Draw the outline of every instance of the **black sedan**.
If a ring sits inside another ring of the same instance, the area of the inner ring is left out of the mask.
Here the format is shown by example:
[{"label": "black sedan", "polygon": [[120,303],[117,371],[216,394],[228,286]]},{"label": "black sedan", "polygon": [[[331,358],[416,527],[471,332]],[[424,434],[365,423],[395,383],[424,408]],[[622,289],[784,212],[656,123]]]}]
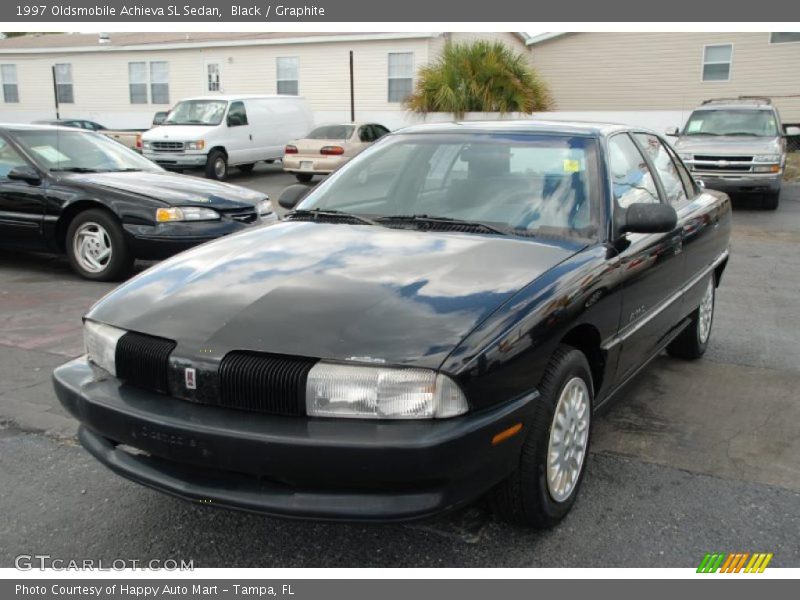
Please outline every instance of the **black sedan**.
[{"label": "black sedan", "polygon": [[[85,318],[86,355],[55,370],[55,387],[62,404],[81,422],[80,441],[93,456],[117,473],[155,489],[203,503],[293,517],[390,520],[418,518],[467,503],[488,491],[500,517],[535,526],[553,526],[569,511],[578,493],[589,447],[593,413],[663,349],[688,360],[702,356],[710,339],[716,290],[727,262],[731,215],[729,198],[700,189],[669,145],[656,134],[617,126],[535,122],[422,125],[386,136],[310,192],[282,223],[203,246],[158,266],[109,294]],[[307,188],[294,186],[282,194],[281,204],[290,209]]]},{"label": "black sedan", "polygon": [[23,125],[0,125],[0,247],[66,252],[75,271],[89,279],[107,281],[121,278],[129,273],[134,259],[161,259],[198,244],[277,218],[266,195],[239,187],[167,172],[143,157],[100,134],[58,127]]}]

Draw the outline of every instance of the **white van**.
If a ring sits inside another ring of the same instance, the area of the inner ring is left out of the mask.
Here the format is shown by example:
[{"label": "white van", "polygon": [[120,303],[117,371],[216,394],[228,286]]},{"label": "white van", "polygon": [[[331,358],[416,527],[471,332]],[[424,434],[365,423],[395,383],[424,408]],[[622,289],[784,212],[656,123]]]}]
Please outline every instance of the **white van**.
[{"label": "white van", "polygon": [[275,95],[219,95],[186,99],[177,103],[160,126],[153,128],[142,135],[142,151],[145,157],[168,169],[205,168],[206,177],[221,180],[226,178],[229,166],[235,166],[244,172],[250,172],[258,161],[272,161],[282,158],[285,146],[288,142],[306,135],[314,126],[312,113],[305,99],[297,96]]}]

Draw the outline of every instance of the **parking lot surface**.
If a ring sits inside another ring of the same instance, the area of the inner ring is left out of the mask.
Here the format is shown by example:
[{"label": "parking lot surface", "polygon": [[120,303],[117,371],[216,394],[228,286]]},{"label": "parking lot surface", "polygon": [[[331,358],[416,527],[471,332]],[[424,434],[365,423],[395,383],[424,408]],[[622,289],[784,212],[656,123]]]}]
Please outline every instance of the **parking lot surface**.
[{"label": "parking lot surface", "polygon": [[[517,529],[495,521],[481,503],[445,517],[406,525],[372,525],[289,521],[192,505],[120,479],[95,462],[74,441],[76,424],[57,404],[50,381],[51,369],[82,352],[81,315],[114,285],[83,281],[71,272],[63,257],[4,252],[0,256],[0,509],[0,566],[11,566],[17,554],[46,554],[63,559],[192,559],[196,567],[525,566],[696,566],[706,552],[774,552],[773,566],[800,566],[800,408],[797,391],[800,383],[800,183],[786,186],[778,212],[763,212],[744,202],[736,202],[731,257],[718,294],[714,327],[708,354],[697,363],[659,357],[596,421],[587,475],[575,509],[560,526],[548,533]],[[295,180],[275,166],[260,166],[251,176],[233,175],[231,182],[265,191],[273,197]]]}]

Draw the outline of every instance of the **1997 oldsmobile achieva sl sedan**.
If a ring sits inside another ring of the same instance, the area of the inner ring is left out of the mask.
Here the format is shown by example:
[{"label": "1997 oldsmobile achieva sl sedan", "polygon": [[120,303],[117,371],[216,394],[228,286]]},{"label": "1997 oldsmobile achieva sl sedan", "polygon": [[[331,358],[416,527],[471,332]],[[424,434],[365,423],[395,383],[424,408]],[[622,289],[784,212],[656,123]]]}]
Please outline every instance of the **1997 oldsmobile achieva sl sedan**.
[{"label": "1997 oldsmobile achieva sl sedan", "polygon": [[[118,288],[92,308],[85,321],[86,355],[55,370],[55,386],[61,401],[81,423],[80,441],[93,456],[117,473],[158,490],[201,502],[278,515],[332,519],[412,519],[459,506],[488,492],[499,516],[519,523],[552,527],[571,509],[580,486],[590,439],[592,414],[661,350],[691,360],[704,354],[711,330],[716,289],[727,261],[731,214],[729,198],[699,189],[673,150],[657,135],[620,126],[548,122],[492,122],[419,126],[386,136],[308,194],[284,222],[232,236],[173,257]],[[284,193],[281,203],[290,208],[299,196],[295,186]]]}]

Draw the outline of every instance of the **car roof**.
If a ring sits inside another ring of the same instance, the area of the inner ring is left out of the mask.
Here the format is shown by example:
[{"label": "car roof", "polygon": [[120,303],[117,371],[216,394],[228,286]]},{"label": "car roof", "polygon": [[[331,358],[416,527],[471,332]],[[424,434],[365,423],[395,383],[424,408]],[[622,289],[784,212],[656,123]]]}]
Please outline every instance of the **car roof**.
[{"label": "car roof", "polygon": [[615,123],[579,121],[539,120],[497,120],[493,121],[459,121],[413,125],[392,133],[486,133],[490,132],[507,133],[552,133],[594,136],[607,136],[620,131],[649,131],[642,128],[637,128],[622,124]]},{"label": "car roof", "polygon": [[742,102],[716,103],[701,104],[694,109],[697,110],[729,110],[733,109],[740,110],[765,111],[775,112],[775,107],[770,105],[766,105],[762,103],[748,103]]},{"label": "car roof", "polygon": [[0,130],[11,131],[24,131],[33,130],[56,131],[63,131],[74,132],[91,133],[90,131],[77,128],[60,126],[52,124],[42,123],[23,124],[19,123],[0,123]]}]

